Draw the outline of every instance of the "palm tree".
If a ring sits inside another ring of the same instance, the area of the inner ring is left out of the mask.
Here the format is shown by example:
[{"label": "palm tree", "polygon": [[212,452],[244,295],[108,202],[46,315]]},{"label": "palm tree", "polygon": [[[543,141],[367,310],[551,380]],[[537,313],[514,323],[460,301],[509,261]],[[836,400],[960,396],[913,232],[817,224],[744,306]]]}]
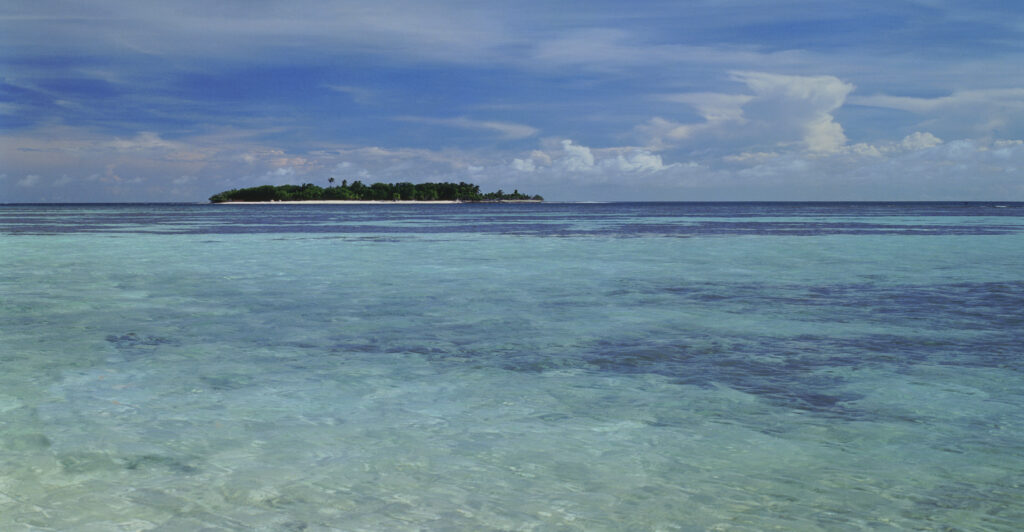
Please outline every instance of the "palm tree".
[{"label": "palm tree", "polygon": [[330,177],[328,181],[329,181],[330,184],[333,184],[335,181],[336,180],[332,177]]}]

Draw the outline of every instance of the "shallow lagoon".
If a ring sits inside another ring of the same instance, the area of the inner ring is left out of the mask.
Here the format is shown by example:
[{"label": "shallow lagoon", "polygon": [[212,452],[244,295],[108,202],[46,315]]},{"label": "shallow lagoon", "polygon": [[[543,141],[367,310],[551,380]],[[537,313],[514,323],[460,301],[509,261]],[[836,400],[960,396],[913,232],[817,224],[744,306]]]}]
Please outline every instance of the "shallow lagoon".
[{"label": "shallow lagoon", "polygon": [[0,206],[0,529],[7,530],[339,530],[424,529],[512,530],[1015,529],[1024,517],[1024,392],[1021,361],[1024,326],[1024,205],[967,204],[545,204],[537,205],[250,206],[156,205]]}]

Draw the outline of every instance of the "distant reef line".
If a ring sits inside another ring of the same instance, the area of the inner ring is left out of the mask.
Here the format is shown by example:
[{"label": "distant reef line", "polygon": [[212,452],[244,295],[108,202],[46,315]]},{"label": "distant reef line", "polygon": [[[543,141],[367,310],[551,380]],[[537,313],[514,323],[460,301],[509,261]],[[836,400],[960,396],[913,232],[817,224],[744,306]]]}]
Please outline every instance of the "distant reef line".
[{"label": "distant reef line", "polygon": [[224,191],[209,197],[210,203],[303,203],[307,202],[328,203],[387,203],[406,202],[429,203],[492,202],[542,202],[543,196],[523,194],[516,190],[509,194],[500,189],[495,192],[481,193],[479,186],[471,183],[425,183],[415,184],[407,182],[363,184],[360,180],[349,183],[343,179],[340,185],[335,185],[332,177],[329,186],[323,187],[310,183],[299,185],[268,185]]}]

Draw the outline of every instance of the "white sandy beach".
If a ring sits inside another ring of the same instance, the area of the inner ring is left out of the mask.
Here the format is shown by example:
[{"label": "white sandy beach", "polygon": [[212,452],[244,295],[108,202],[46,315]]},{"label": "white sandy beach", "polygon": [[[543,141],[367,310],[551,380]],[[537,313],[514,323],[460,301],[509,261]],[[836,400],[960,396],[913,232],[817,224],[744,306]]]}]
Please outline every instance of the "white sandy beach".
[{"label": "white sandy beach", "polygon": [[280,201],[254,202],[232,201],[217,203],[226,205],[230,204],[237,205],[274,204],[275,205],[279,204],[283,205],[290,204],[376,204],[383,205],[414,204],[418,205],[425,204],[451,204],[464,203],[460,201],[439,200],[437,201],[386,201],[361,200],[311,200],[309,201]]},{"label": "white sandy beach", "polygon": [[363,200],[311,200],[309,201],[279,201],[257,202],[232,201],[216,203],[225,205],[229,204],[238,205],[267,205],[271,204],[278,205],[301,204],[346,204],[350,205],[357,204],[392,205],[402,205],[406,204],[415,205],[442,204],[479,203],[542,203],[538,200],[508,200],[486,201],[472,201],[466,202],[455,200],[421,201],[385,201]]}]

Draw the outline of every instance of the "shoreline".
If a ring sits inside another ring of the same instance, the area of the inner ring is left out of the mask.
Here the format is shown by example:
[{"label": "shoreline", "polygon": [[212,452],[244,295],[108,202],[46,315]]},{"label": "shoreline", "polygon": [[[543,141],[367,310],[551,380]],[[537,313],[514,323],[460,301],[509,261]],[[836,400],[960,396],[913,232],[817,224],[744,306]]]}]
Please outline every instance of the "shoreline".
[{"label": "shoreline", "polygon": [[312,204],[319,205],[327,204],[386,205],[400,205],[404,204],[421,205],[444,204],[466,204],[489,203],[543,203],[539,200],[510,200],[476,201],[442,200],[430,201],[408,200],[391,201],[373,200],[310,200],[308,201],[262,201],[256,202],[234,201],[212,203],[208,203],[212,205],[227,205],[231,204],[250,205],[280,205]]}]

